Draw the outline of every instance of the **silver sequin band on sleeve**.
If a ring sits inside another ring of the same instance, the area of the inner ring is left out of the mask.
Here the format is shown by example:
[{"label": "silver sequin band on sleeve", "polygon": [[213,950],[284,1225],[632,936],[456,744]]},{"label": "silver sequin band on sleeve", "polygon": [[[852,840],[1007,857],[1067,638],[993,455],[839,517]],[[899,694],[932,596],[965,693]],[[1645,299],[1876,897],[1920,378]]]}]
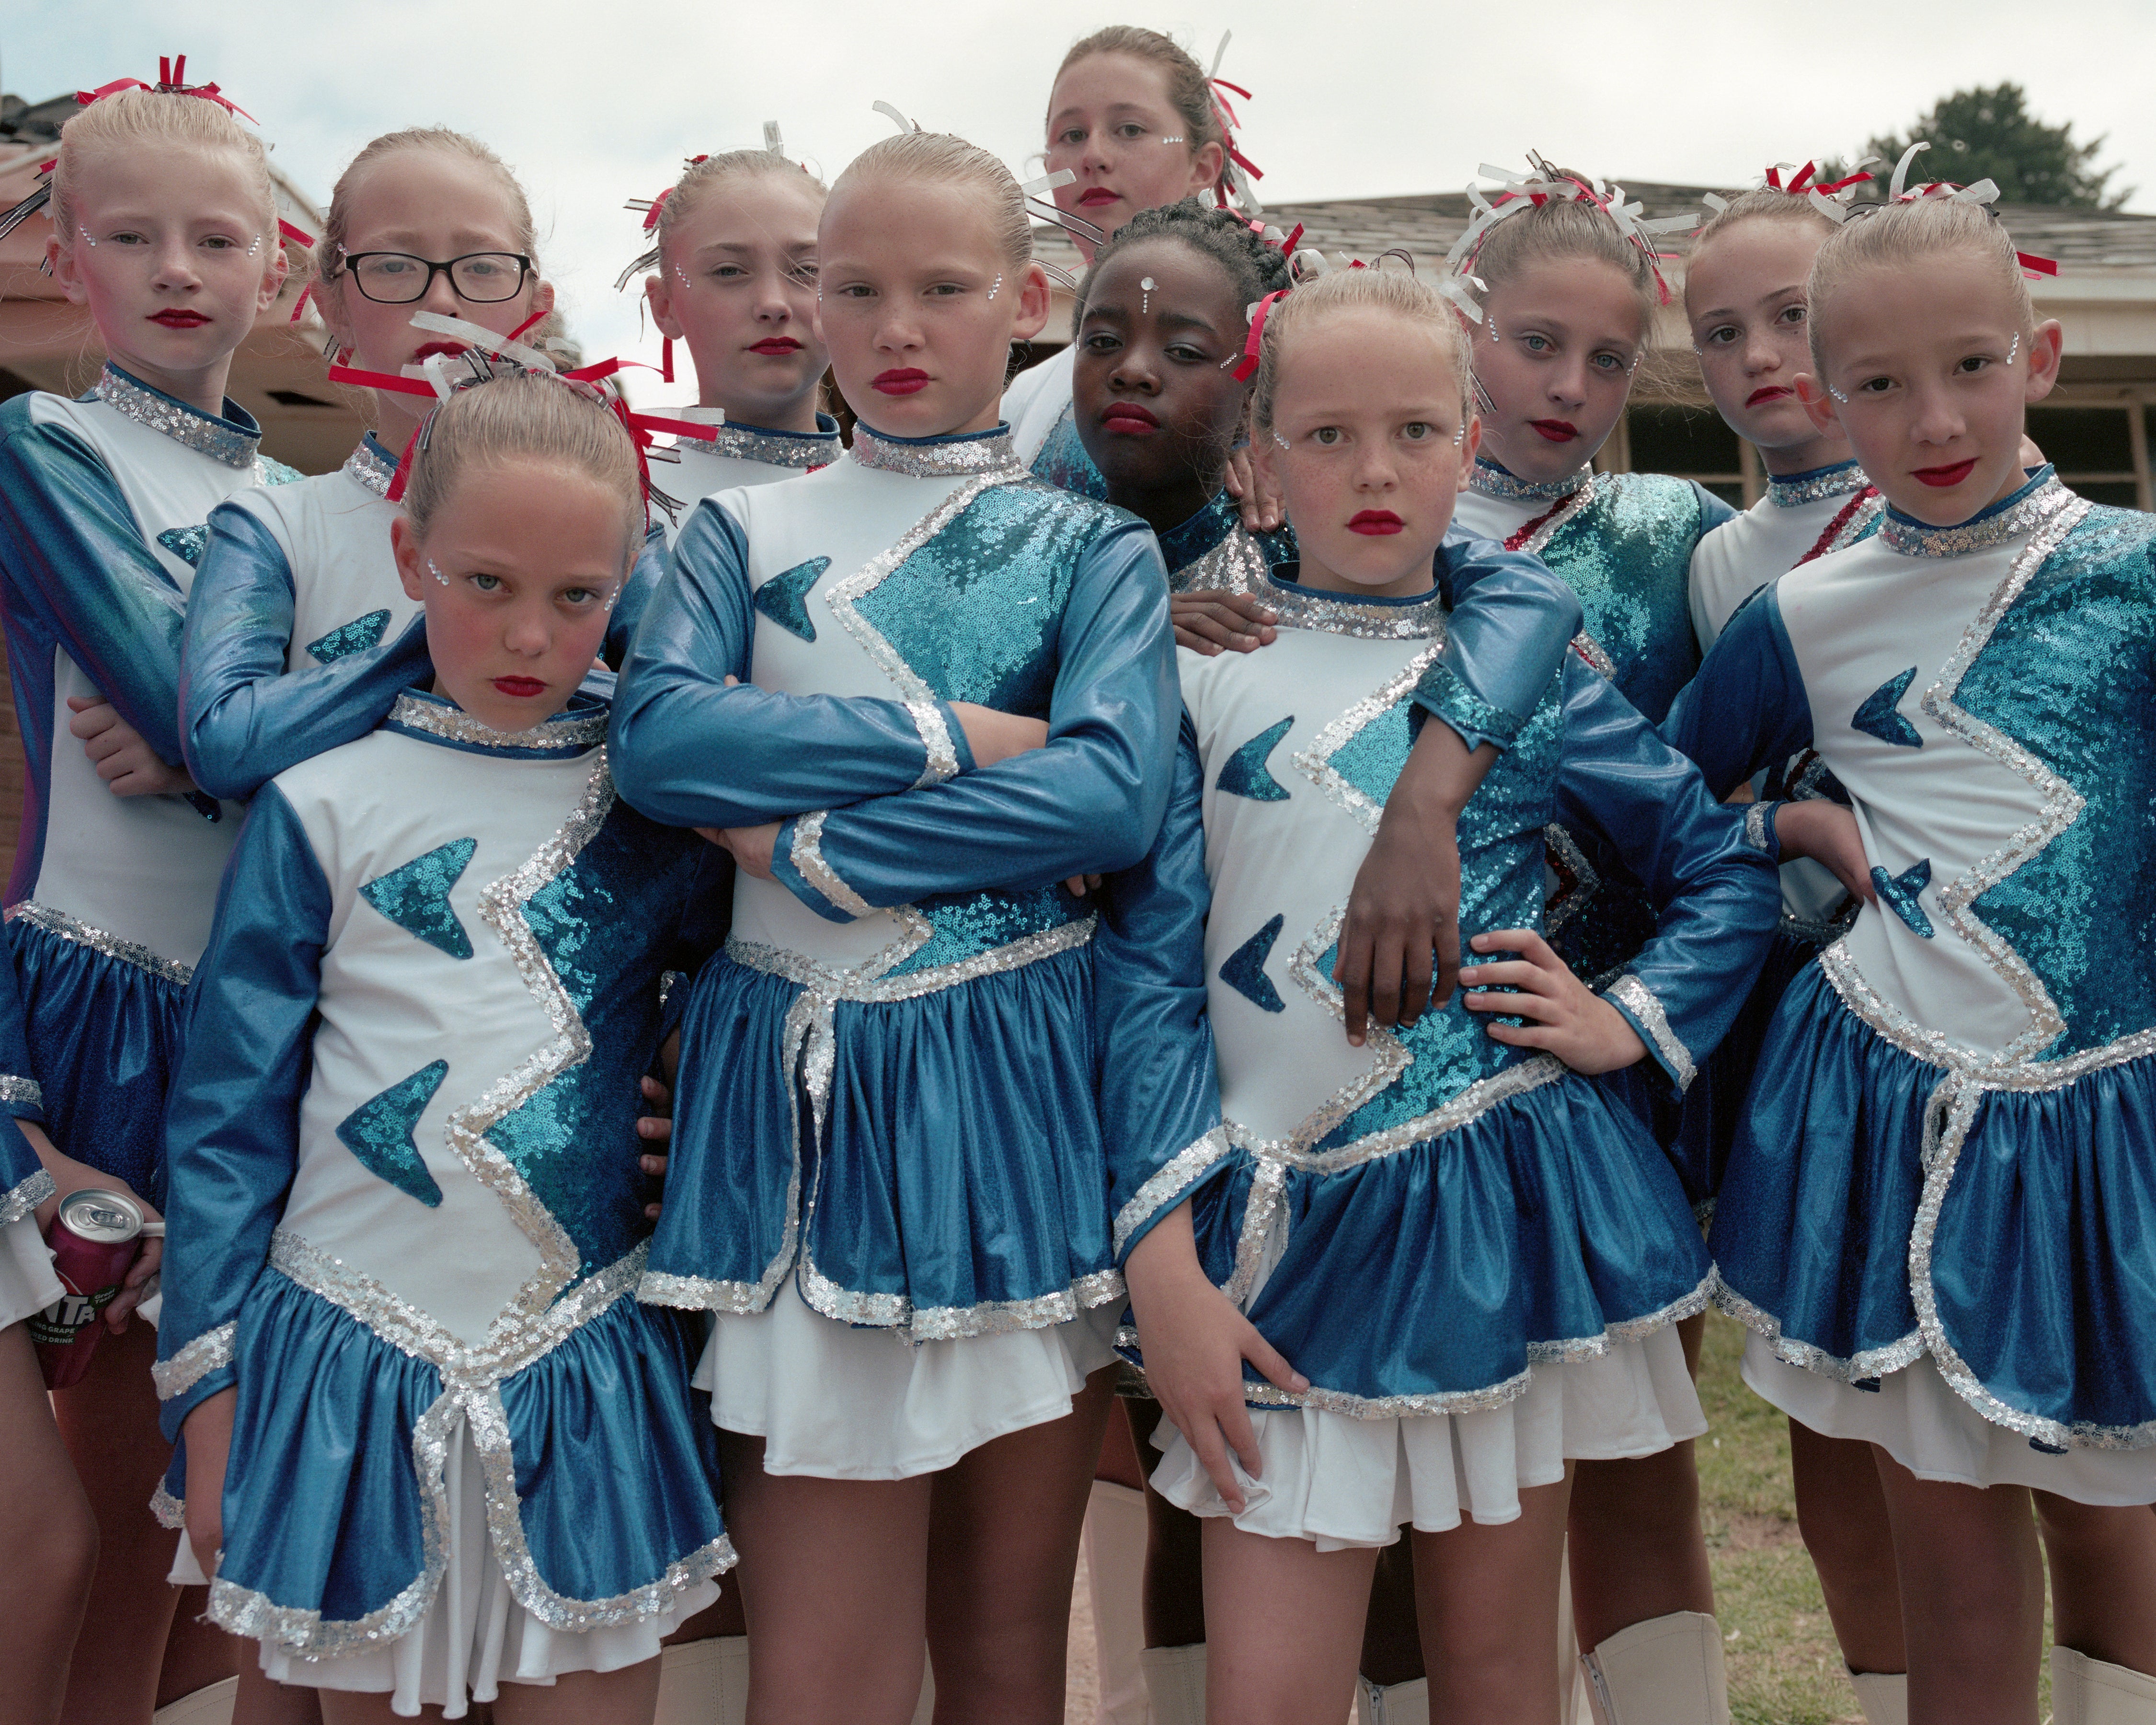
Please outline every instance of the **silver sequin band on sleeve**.
[{"label": "silver sequin band on sleeve", "polygon": [[1114,1219],[1112,1254],[1120,1260],[1133,1233],[1158,1210],[1181,1194],[1198,1177],[1224,1158],[1229,1151],[1225,1127],[1216,1127],[1171,1158],[1144,1183]]},{"label": "silver sequin band on sleeve", "polygon": [[0,1194],[0,1227],[5,1227],[33,1214],[38,1206],[54,1196],[55,1189],[51,1174],[41,1168],[6,1193]]},{"label": "silver sequin band on sleeve", "polygon": [[1681,1091],[1689,1087],[1697,1073],[1690,1052],[1672,1031],[1661,1003],[1636,976],[1628,973],[1621,976],[1604,992],[1645,1031]]},{"label": "silver sequin band on sleeve", "polygon": [[185,1394],[209,1373],[233,1364],[237,1321],[228,1321],[189,1341],[170,1358],[153,1364],[151,1373],[160,1401],[168,1401]]},{"label": "silver sequin band on sleeve", "polygon": [[1774,804],[1756,801],[1748,806],[1743,822],[1745,842],[1753,849],[1766,855],[1774,855],[1777,849],[1769,818]]},{"label": "silver sequin band on sleeve", "polygon": [[43,1104],[42,1086],[37,1081],[15,1075],[0,1075],[0,1103],[14,1104],[18,1103],[42,1108]]},{"label": "silver sequin band on sleeve", "polygon": [[798,818],[789,852],[792,865],[813,887],[836,908],[857,919],[874,915],[875,911],[828,864],[820,850],[820,837],[827,812],[819,810]]},{"label": "silver sequin band on sleeve", "polygon": [[67,913],[33,900],[23,900],[5,910],[5,921],[23,922],[53,935],[87,947],[105,956],[146,971],[160,981],[184,988],[192,979],[192,967],[163,957],[148,947],[83,922]]},{"label": "silver sequin band on sleeve", "polygon": [[90,393],[124,416],[224,465],[244,470],[254,467],[260,434],[249,432],[228,421],[209,415],[131,379],[108,363]]}]

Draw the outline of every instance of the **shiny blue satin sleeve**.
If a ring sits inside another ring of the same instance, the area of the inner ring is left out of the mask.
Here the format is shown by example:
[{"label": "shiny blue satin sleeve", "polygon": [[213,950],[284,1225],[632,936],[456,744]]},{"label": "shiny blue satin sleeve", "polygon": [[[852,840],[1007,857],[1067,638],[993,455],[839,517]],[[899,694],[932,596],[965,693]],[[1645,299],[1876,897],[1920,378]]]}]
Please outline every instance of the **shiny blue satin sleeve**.
[{"label": "shiny blue satin sleeve", "polygon": [[[1180,697],[1168,615],[1167,578],[1152,531],[1133,519],[1103,532],[1083,552],[1060,624],[1047,744],[939,783],[818,815],[816,830],[803,821],[785,824],[774,850],[774,875],[810,907],[834,921],[946,892],[1036,888],[1083,873],[1109,872],[1133,866],[1145,856],[1160,826],[1173,774]],[[810,882],[798,867],[798,837],[856,903],[839,906]]]},{"label": "shiny blue satin sleeve", "polygon": [[167,1228],[156,1373],[163,1431],[171,1438],[198,1402],[234,1383],[233,1341],[235,1317],[263,1266],[296,1165],[300,1111],[310,1069],[311,1030],[331,909],[330,890],[297,817],[274,783],[254,797],[221,886],[210,937],[191,988],[185,1050],[167,1103]]},{"label": "shiny blue satin sleeve", "polygon": [[1676,698],[1660,730],[1666,742],[1697,764],[1710,791],[1723,798],[1758,772],[1787,760],[1812,742],[1812,720],[1801,671],[1781,616],[1778,592],[1769,585],[1748,599],[1730,619],[1691,683]]},{"label": "shiny blue satin sleeve", "polygon": [[1768,855],[1746,837],[1745,809],[1717,803],[1691,763],[1667,744],[1606,678],[1574,658],[1563,667],[1563,751],[1558,783],[1558,821],[1601,831],[1646,887],[1658,910],[1656,932],[1603,993],[1632,1023],[1652,1057],[1681,1090],[1728,1030],[1763,959],[1780,915],[1779,877]]},{"label": "shiny blue satin sleeve", "polygon": [[1696,480],[1690,480],[1690,484],[1697,499],[1700,512],[1699,523],[1694,540],[1694,547],[1710,532],[1737,516],[1740,511]]},{"label": "shiny blue satin sleeve", "polygon": [[396,639],[288,674],[285,669],[295,617],[295,585],[285,547],[245,502],[234,500],[212,511],[205,552],[187,598],[179,686],[186,765],[196,784],[214,797],[242,801],[285,768],[368,733],[387,716],[399,693],[430,676],[424,618],[414,618]]},{"label": "shiny blue satin sleeve", "polygon": [[1450,614],[1440,660],[1425,673],[1414,694],[1415,703],[1457,732],[1471,750],[1485,742],[1508,747],[1555,675],[1568,644],[1583,626],[1583,610],[1574,593],[1532,555],[1506,550],[1499,542],[1461,534],[1449,537],[1438,552],[1440,586]]},{"label": "shiny blue satin sleeve", "polygon": [[663,523],[655,521],[648,526],[644,540],[609,616],[601,654],[609,666],[619,671],[651,601],[665,578],[669,552]]},{"label": "shiny blue satin sleeve", "polygon": [[35,422],[24,408],[0,419],[0,561],[6,565],[10,626],[28,627],[67,652],[125,720],[168,765],[181,762],[177,673],[185,604],[180,591],[147,545],[117,483],[92,447],[69,427]]},{"label": "shiny blue satin sleeve", "polygon": [[1226,1158],[1204,961],[1204,933],[1209,903],[1202,819],[1203,770],[1194,726],[1186,711],[1181,718],[1171,794],[1159,833],[1141,863],[1106,877],[1098,897],[1100,920],[1092,943],[1101,1117],[1109,1172],[1114,1254],[1117,1261]]},{"label": "shiny blue satin sleeve", "polygon": [[[903,701],[869,697],[795,696],[757,688],[749,680],[755,623],[746,536],[739,521],[713,500],[705,500],[692,513],[674,547],[671,563],[644,611],[613,697],[609,755],[618,789],[634,808],[653,819],[680,827],[754,825],[909,789],[929,772],[928,745]],[[941,708],[963,770],[972,762],[961,725],[947,704]]]}]

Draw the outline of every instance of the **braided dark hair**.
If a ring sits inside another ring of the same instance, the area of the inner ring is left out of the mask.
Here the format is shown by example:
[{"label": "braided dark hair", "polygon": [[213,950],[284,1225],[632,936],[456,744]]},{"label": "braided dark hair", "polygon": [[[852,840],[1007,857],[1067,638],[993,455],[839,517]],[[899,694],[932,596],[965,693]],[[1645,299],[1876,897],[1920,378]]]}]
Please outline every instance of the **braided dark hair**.
[{"label": "braided dark hair", "polygon": [[1125,247],[1152,239],[1173,239],[1216,262],[1228,275],[1240,305],[1245,305],[1291,285],[1288,259],[1279,247],[1266,244],[1246,218],[1229,210],[1203,206],[1192,198],[1139,211],[1098,250],[1080,289],[1073,314],[1073,339],[1085,314],[1093,285],[1103,268]]}]

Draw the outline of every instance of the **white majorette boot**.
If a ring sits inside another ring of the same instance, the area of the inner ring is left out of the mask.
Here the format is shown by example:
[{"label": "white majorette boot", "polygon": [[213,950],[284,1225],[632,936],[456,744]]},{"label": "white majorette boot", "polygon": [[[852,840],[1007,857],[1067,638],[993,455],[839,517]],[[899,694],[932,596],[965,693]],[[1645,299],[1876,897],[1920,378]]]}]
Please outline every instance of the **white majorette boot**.
[{"label": "white majorette boot", "polygon": [[218,1681],[183,1696],[153,1712],[151,1725],[230,1725],[235,1705],[238,1681],[236,1676]]},{"label": "white majorette boot", "polygon": [[1868,1725],[1908,1725],[1907,1677],[1906,1673],[1859,1673],[1851,1670],[1849,1675],[1862,1713]]},{"label": "white majorette boot", "polygon": [[1174,1647],[1143,1649],[1139,1660],[1150,1702],[1152,1725],[1204,1725],[1206,1712],[1206,1643],[1202,1642]]},{"label": "white majorette boot", "polygon": [[1142,1594],[1147,1540],[1147,1515],[1142,1491],[1110,1481],[1093,1481],[1084,1527],[1082,1548],[1091,1604],[1098,1686],[1097,1725],[1150,1725],[1152,1714],[1140,1656],[1143,1650]]},{"label": "white majorette boot", "polygon": [[1631,1625],[1608,1638],[1582,1658],[1597,1725],[1727,1725],[1730,1719],[1721,1631],[1714,1616],[1680,1611]]},{"label": "white majorette boot", "polygon": [[727,1636],[672,1645],[662,1648],[660,1691],[653,1725],[745,1725],[749,1683],[749,1645],[747,1636]]},{"label": "white majorette boot", "polygon": [[2069,1649],[2055,1645],[2051,1653],[2054,1725],[2156,1725],[2156,1676],[2120,1666],[2096,1660]]},{"label": "white majorette boot", "polygon": [[1429,1725],[1430,1715],[1428,1681],[1426,1678],[1382,1686],[1358,1675],[1354,1717],[1357,1725]]}]

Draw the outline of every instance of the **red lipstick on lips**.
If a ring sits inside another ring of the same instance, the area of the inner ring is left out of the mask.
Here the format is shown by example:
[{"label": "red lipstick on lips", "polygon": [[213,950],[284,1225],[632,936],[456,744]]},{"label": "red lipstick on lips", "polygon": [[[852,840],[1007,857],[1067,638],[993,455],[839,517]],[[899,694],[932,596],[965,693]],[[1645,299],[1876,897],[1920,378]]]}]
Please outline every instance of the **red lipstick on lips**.
[{"label": "red lipstick on lips", "polygon": [[1939,489],[1947,489],[1958,485],[1968,478],[1976,464],[1974,458],[1951,465],[1913,470],[1912,475],[1928,486]]},{"label": "red lipstick on lips", "polygon": [[158,322],[162,326],[174,329],[192,329],[207,325],[211,320],[200,312],[180,308],[169,308],[151,316],[149,321]]},{"label": "red lipstick on lips", "polygon": [[1394,535],[1402,531],[1405,525],[1403,519],[1392,511],[1384,510],[1365,510],[1357,513],[1347,524],[1348,531],[1370,536],[1383,536]]},{"label": "red lipstick on lips", "polygon": [[1556,419],[1539,419],[1528,422],[1531,427],[1547,440],[1554,443],[1563,443],[1575,439],[1579,434],[1576,427],[1569,422]]},{"label": "red lipstick on lips", "polygon": [[1756,390],[1748,398],[1745,404],[1748,408],[1758,406],[1772,401],[1792,396],[1794,391],[1788,386],[1767,386]]},{"label": "red lipstick on lips", "polygon": [[1104,187],[1088,187],[1076,200],[1081,208],[1094,208],[1119,200],[1119,194]]},{"label": "red lipstick on lips", "polygon": [[1111,405],[1101,417],[1102,429],[1126,434],[1137,435],[1152,434],[1160,429],[1159,422],[1149,410],[1136,402],[1119,402]]},{"label": "red lipstick on lips", "polygon": [[928,374],[916,368],[894,368],[880,374],[871,380],[871,387],[880,393],[891,396],[906,396],[916,393],[930,381]]},{"label": "red lipstick on lips", "polygon": [[415,351],[409,363],[417,364],[434,355],[459,356],[468,351],[467,344],[444,340],[436,340],[423,344]]},{"label": "red lipstick on lips", "polygon": [[764,338],[750,346],[749,351],[769,357],[783,357],[802,350],[803,344],[791,336],[775,336]]},{"label": "red lipstick on lips", "polygon": [[517,676],[506,676],[493,680],[493,685],[501,694],[511,698],[529,699],[542,695],[546,690],[546,683],[537,679]]}]

